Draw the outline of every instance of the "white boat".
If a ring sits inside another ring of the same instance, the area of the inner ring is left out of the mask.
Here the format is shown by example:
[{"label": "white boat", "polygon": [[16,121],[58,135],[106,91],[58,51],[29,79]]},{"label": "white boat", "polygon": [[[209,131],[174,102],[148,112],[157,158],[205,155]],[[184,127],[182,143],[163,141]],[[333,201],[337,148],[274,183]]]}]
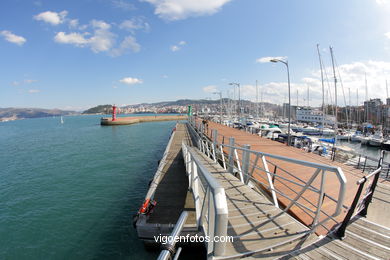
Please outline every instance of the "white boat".
[{"label": "white boat", "polygon": [[382,145],[382,149],[389,150],[390,150],[390,140],[387,140],[383,142]]},{"label": "white boat", "polygon": [[384,141],[383,136],[381,132],[376,132],[375,134],[371,136],[368,143],[370,146],[379,147],[381,146]]},{"label": "white boat", "polygon": [[62,125],[64,122],[62,115],[60,121]]},{"label": "white boat", "polygon": [[259,135],[268,139],[277,139],[279,135],[280,134],[282,133],[281,129],[277,127],[272,127],[270,128],[262,128],[259,133]]},{"label": "white boat", "polygon": [[342,132],[338,134],[337,135],[337,140],[350,140],[351,136],[351,133],[346,132]]},{"label": "white boat", "polygon": [[353,135],[352,133],[351,140],[350,138],[351,142],[361,142],[363,137],[364,137],[361,133],[357,132],[356,131]]},{"label": "white boat", "polygon": [[319,129],[314,127],[308,126],[301,128],[302,133],[307,134],[317,134],[321,131]]},{"label": "white boat", "polygon": [[332,129],[328,128],[325,128],[321,130],[321,134],[324,136],[333,136],[335,133],[336,132]]}]

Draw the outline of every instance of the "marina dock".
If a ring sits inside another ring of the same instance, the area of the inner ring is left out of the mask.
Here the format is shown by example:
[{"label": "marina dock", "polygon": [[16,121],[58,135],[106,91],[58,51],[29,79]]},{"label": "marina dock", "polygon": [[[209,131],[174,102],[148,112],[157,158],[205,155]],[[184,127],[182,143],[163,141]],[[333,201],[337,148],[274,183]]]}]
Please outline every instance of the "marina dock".
[{"label": "marina dock", "polygon": [[139,237],[148,243],[153,244],[153,236],[164,235],[168,235],[172,230],[182,211],[185,210],[190,212],[184,231],[192,234],[197,232],[195,217],[194,201],[192,195],[188,190],[188,179],[185,173],[185,166],[181,151],[182,142],[192,146],[192,142],[185,124],[178,123],[173,131],[165,152],[159,164],[159,168],[150,184],[148,192],[144,201],[154,201],[158,204],[145,214],[140,214],[136,226]]},{"label": "marina dock", "polygon": [[101,125],[126,125],[144,122],[168,121],[182,120],[186,120],[186,116],[181,115],[177,115],[161,116],[155,115],[157,116],[150,116],[130,117],[116,117],[113,121],[113,118],[107,117],[101,118]]},{"label": "marina dock", "polygon": [[[387,206],[390,185],[379,183],[367,220],[360,216],[366,216],[372,189],[370,183],[375,186],[381,167],[368,175],[350,166],[313,154],[209,121],[208,129],[200,122],[191,119],[185,124],[177,124],[144,201],[135,220],[135,226],[139,237],[147,244],[156,244],[152,236],[178,234],[186,236],[231,237],[232,241],[212,241],[204,242],[207,252],[205,259],[235,259],[242,258],[283,259],[385,259],[390,254],[388,216],[382,213],[380,209]],[[168,259],[176,254],[175,242],[164,246],[159,259]]]},{"label": "marina dock", "polygon": [[[366,174],[360,170],[353,167],[336,161],[332,161],[327,158],[292,147],[286,146],[285,144],[274,141],[213,122],[208,122],[208,128],[207,135],[212,138],[212,130],[217,130],[218,134],[218,141],[226,143],[231,136],[235,139],[235,144],[240,146],[249,145],[251,150],[260,151],[266,153],[272,154],[304,161],[338,167],[342,170],[346,178],[346,187],[345,200],[344,204],[348,207],[352,202],[357,191],[358,187],[355,183]],[[273,171],[283,169],[288,169],[290,173],[307,182],[311,176],[311,172],[306,171],[305,169],[298,165],[270,159],[277,167],[273,167]],[[335,197],[337,190],[338,180],[335,175],[329,174],[326,177],[325,189],[329,196]],[[311,224],[312,218],[298,207],[292,207],[290,212],[300,219],[303,223],[307,225]],[[347,212],[345,207],[340,215],[334,220],[330,221],[327,225],[327,229],[321,229],[317,231],[320,234],[326,234],[337,222],[341,221]],[[322,206],[325,212],[330,214],[334,209],[334,203],[325,199]],[[284,192],[289,192],[287,187],[282,185],[276,181],[274,185],[281,189]],[[288,200],[283,197],[279,197],[280,202],[284,205],[288,204]],[[310,207],[310,201],[302,201],[306,206]],[[319,180],[314,185],[319,186]]]}]

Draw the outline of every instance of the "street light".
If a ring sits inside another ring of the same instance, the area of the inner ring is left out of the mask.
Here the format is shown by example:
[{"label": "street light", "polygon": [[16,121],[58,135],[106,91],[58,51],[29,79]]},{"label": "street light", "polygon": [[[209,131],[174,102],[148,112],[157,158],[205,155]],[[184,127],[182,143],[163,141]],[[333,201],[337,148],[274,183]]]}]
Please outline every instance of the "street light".
[{"label": "street light", "polygon": [[289,101],[288,116],[289,114],[288,121],[288,127],[287,144],[289,147],[290,143],[290,133],[291,115],[291,101],[290,88],[291,90],[290,83],[290,76],[289,69],[288,60],[285,61],[280,59],[274,58],[275,59],[271,59],[270,62],[274,62],[275,63],[280,62],[286,65],[287,70],[288,82],[288,97]]},{"label": "street light", "polygon": [[213,92],[213,94],[219,94],[220,98],[220,124],[222,124],[222,115],[223,111],[222,98],[222,92]]},{"label": "street light", "polygon": [[229,85],[237,86],[239,91],[238,94],[238,98],[239,112],[238,117],[239,115],[239,120],[241,123],[241,108],[240,93],[240,83],[229,83]]}]

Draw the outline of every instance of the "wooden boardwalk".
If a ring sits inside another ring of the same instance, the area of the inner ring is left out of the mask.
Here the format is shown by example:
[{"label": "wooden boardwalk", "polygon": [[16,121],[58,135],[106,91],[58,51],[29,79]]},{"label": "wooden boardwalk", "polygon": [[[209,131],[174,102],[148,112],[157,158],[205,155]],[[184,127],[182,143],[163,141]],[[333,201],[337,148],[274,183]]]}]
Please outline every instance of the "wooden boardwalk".
[{"label": "wooden boardwalk", "polygon": [[187,231],[196,232],[195,210],[193,196],[188,190],[188,178],[185,173],[185,168],[181,150],[182,141],[191,146],[192,142],[185,124],[177,124],[174,135],[165,158],[165,164],[161,171],[157,171],[156,174],[163,174],[158,183],[152,183],[152,185],[157,185],[153,198],[157,203],[150,215],[140,217],[136,225],[139,238],[146,240],[153,240],[153,236],[157,236],[160,234],[170,234],[179,217],[183,210],[189,211],[189,215],[185,227]]},{"label": "wooden boardwalk", "polygon": [[[292,158],[299,160],[340,167],[347,178],[346,194],[344,204],[349,207],[354,198],[358,187],[355,182],[364,176],[361,171],[353,167],[338,162],[334,162],[324,157],[298,149],[293,147],[289,147],[284,144],[242,131],[212,122],[208,122],[208,136],[211,137],[211,130],[215,128],[218,132],[218,142],[228,144],[230,136],[235,138],[235,143],[242,146],[248,144],[251,150]],[[278,169],[287,169],[291,173],[305,181],[307,181],[313,174],[312,170],[308,171],[308,168],[295,164],[273,159],[267,159],[276,165]],[[326,175],[325,193],[337,200],[338,178],[334,175]],[[291,208],[291,213],[301,220],[305,225],[310,225],[312,221],[312,217],[299,208],[295,206]],[[327,213],[333,213],[336,204],[326,197],[323,203],[322,209]],[[276,180],[275,187],[290,196],[295,196],[288,187],[284,186],[280,182]],[[345,208],[342,213],[337,217],[336,221],[329,221],[326,228],[329,229],[344,218],[347,211]],[[287,205],[290,201],[279,195],[279,202],[283,205]],[[309,200],[312,199],[312,203],[316,203],[318,195],[314,193],[310,196],[307,196]],[[327,234],[327,229],[320,229],[316,232],[320,234]],[[254,175],[255,178],[267,185],[259,176]],[[312,186],[319,186],[320,180],[316,180]],[[300,201],[308,207],[313,208],[308,202]],[[276,173],[283,175],[282,170]],[[252,162],[255,159],[251,158]],[[271,167],[270,171],[274,170]],[[289,177],[287,174],[285,177]]]},{"label": "wooden boardwalk", "polygon": [[346,233],[346,237],[342,240],[335,238],[330,234],[323,239],[305,248],[300,249],[280,259],[314,260],[321,259],[383,259],[389,259],[390,253],[390,221],[389,223],[390,213],[389,203],[390,197],[390,184],[387,182],[379,183],[376,190],[366,218],[362,217],[355,218],[347,228]]}]

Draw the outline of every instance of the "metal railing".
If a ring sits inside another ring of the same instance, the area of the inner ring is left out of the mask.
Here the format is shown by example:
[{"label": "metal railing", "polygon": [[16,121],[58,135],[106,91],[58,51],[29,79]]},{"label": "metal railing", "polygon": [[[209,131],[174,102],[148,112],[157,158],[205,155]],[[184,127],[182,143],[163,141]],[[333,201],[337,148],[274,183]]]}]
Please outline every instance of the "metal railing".
[{"label": "metal railing", "polygon": [[168,260],[174,257],[174,259],[178,259],[179,256],[181,251],[181,250],[180,246],[177,251],[176,251],[175,247],[177,239],[176,239],[180,234],[183,228],[188,216],[188,212],[187,211],[183,211],[180,216],[170,236],[170,239],[167,239],[168,242],[166,244],[162,244],[162,250],[157,260]]},{"label": "metal railing", "polygon": [[[377,167],[378,168],[366,176],[357,181],[357,185],[359,185],[358,189],[350,208],[348,212],[343,221],[336,231],[336,235],[340,238],[345,238],[345,231],[351,219],[355,216],[359,215],[364,217],[367,216],[368,208],[372,200],[374,192],[376,188],[379,177],[382,170],[382,164],[384,156],[384,151],[382,151]],[[363,190],[367,183],[369,184],[363,196],[362,197]],[[372,178],[372,182],[370,183],[367,181]]]},{"label": "metal railing", "polygon": [[189,187],[193,194],[196,210],[196,218],[197,226],[202,228],[206,236],[210,237],[210,242],[207,243],[207,251],[208,255],[219,256],[224,254],[226,242],[213,242],[213,238],[216,236],[222,237],[227,235],[228,211],[226,197],[224,188],[219,184],[211,174],[203,165],[199,160],[199,155],[196,155],[192,148],[183,143],[182,144],[182,152],[189,180]]},{"label": "metal railing", "polygon": [[[300,212],[313,221],[308,225],[313,233],[320,225],[328,231],[331,230],[323,224],[331,220],[336,224],[337,222],[334,218],[339,215],[342,209],[346,190],[346,179],[341,169],[342,168],[304,161],[290,158],[251,150],[249,145],[236,145],[234,138],[228,138],[230,144],[226,144],[227,138],[218,134],[216,130],[209,131],[210,139],[206,134],[204,126],[202,123],[189,118],[191,132],[194,138],[197,142],[198,148],[210,158],[216,162],[220,163],[222,167],[232,174],[236,176],[244,183],[259,188],[269,196],[274,205],[281,208],[286,212],[292,213],[291,208],[299,209]],[[337,176],[338,186],[336,185],[326,187],[326,179],[329,174]],[[299,170],[305,172],[306,180],[295,175],[289,168],[299,167]],[[327,211],[323,210],[323,205],[326,199]],[[329,195],[330,189],[336,194],[335,197]],[[329,204],[334,204],[330,208]],[[316,201],[312,199],[316,197]],[[328,209],[332,209],[330,213]]]},{"label": "metal railing", "polygon": [[384,150],[380,150],[378,158],[375,158],[370,156],[364,155],[351,151],[346,151],[342,149],[334,147],[331,151],[330,155],[332,160],[335,161],[347,164],[361,170],[363,172],[371,172],[377,170],[379,161],[381,161],[381,170],[379,176],[383,178],[389,178],[390,174],[390,162],[386,162],[382,156]]}]

